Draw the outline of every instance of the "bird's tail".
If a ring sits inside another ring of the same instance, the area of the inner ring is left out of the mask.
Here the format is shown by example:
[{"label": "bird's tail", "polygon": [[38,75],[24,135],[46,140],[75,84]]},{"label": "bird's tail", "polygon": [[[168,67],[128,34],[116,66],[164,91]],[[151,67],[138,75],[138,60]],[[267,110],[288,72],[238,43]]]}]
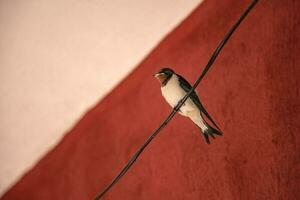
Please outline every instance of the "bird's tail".
[{"label": "bird's tail", "polygon": [[210,135],[214,140],[215,138],[214,134],[215,135],[220,135],[221,137],[222,133],[220,130],[219,130],[213,127],[206,123],[206,128],[203,130],[202,131],[204,137],[206,142],[209,144],[210,144],[209,137]]}]

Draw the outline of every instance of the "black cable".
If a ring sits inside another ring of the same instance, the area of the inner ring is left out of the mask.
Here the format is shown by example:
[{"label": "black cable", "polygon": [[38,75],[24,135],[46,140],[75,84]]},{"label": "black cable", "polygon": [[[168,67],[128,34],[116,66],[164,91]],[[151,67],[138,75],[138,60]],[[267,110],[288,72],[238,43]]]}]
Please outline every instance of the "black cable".
[{"label": "black cable", "polygon": [[129,169],[137,159],[147,146],[153,139],[169,122],[175,115],[190,95],[199,84],[206,74],[212,65],[222,49],[229,39],[233,33],[255,5],[258,1],[259,0],[253,0],[251,4],[249,6],[234,25],[231,28],[227,33],[223,39],[219,44],[215,50],[207,64],[202,73],[196,81],[193,86],[190,90],[178,103],[173,109],[172,111],[168,116],[162,123],[150,136],[145,142],[132,157],[119,173],[113,180],[110,184],[105,187],[95,198],[95,200],[98,200],[105,195],[107,191],[111,189],[113,185],[117,183],[120,179]]}]

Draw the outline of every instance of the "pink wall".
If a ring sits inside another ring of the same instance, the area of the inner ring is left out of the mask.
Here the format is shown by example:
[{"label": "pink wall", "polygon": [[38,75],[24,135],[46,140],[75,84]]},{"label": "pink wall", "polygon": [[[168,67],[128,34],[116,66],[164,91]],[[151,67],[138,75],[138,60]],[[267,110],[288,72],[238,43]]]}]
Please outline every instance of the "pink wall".
[{"label": "pink wall", "polygon": [[126,77],[147,54],[197,6],[203,0],[176,0],[176,5],[173,0],[132,0],[128,1],[120,0],[25,0],[0,0],[0,143],[0,197],[9,188],[20,179],[23,174],[28,171],[61,140],[65,133],[71,129],[85,113],[89,109],[93,107],[114,88],[122,80]]}]

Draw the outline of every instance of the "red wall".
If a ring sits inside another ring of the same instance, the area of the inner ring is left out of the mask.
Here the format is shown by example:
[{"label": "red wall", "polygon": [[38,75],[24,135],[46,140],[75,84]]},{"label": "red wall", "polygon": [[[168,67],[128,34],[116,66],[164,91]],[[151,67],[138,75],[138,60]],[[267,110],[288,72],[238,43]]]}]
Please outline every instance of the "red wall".
[{"label": "red wall", "polygon": [[[181,116],[176,116],[151,144],[128,173],[103,199],[151,200],[156,199],[211,199],[300,199],[300,147],[300,116],[299,92],[300,62],[300,3],[296,0],[283,1],[279,0],[268,1],[261,0],[242,24],[224,49],[211,70],[197,89],[207,109],[223,130],[225,136],[216,138],[209,146],[204,141],[199,130],[192,122]],[[135,151],[168,114],[171,109],[161,96],[159,84],[151,75],[162,66],[168,66],[173,68],[192,82],[197,78],[217,44],[251,1],[227,0],[205,0],[179,27],[166,37],[148,57],[112,92],[84,116],[82,120],[67,134],[60,144],[47,155],[10,190],[4,195],[3,200],[11,200],[28,199],[33,200],[68,199],[77,200],[90,199],[112,179]]]}]

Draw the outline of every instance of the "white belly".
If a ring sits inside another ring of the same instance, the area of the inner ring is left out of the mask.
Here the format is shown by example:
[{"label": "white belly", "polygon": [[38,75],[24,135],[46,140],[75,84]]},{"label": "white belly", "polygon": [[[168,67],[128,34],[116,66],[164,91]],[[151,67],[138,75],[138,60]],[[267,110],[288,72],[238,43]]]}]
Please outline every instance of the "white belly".
[{"label": "white belly", "polygon": [[[186,92],[180,87],[177,76],[173,74],[169,81],[168,82],[165,86],[161,87],[162,94],[168,103],[173,107],[175,107],[180,100],[185,96]],[[188,98],[185,102],[183,106],[180,108],[181,114],[185,115],[183,116],[188,116],[188,113],[193,111],[197,109],[197,108],[190,98]]]}]

